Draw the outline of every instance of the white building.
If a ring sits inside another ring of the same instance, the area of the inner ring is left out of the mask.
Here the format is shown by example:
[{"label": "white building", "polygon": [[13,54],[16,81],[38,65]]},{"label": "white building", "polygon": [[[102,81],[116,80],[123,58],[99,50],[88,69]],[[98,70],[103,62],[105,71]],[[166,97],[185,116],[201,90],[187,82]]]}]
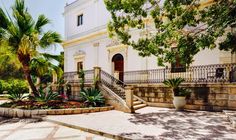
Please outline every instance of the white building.
[{"label": "white building", "polygon": [[[97,66],[103,70],[118,78],[116,71],[123,72],[130,71],[134,71],[154,69],[158,69],[156,57],[150,57],[144,58],[139,56],[137,51],[127,46],[117,43],[116,41],[109,38],[107,32],[107,24],[110,19],[110,15],[105,6],[103,0],[77,0],[70,4],[65,6],[64,16],[65,18],[65,41],[63,45],[65,53],[65,72],[74,72],[81,68],[85,70],[90,70]],[[231,53],[218,50],[217,48],[213,50],[204,50],[200,52],[195,56],[194,61],[191,65],[201,65],[218,64],[233,63],[236,59],[235,55],[231,55]],[[121,74],[119,78],[123,81],[123,74]]]}]

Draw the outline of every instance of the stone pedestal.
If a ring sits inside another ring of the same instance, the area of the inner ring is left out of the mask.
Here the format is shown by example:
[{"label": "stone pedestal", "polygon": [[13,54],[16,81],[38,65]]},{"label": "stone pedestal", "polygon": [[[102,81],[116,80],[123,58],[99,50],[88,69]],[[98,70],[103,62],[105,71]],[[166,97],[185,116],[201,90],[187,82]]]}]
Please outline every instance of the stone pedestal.
[{"label": "stone pedestal", "polygon": [[101,79],[101,68],[99,67],[94,67],[94,78],[98,81],[102,80]]},{"label": "stone pedestal", "polygon": [[132,114],[133,113],[135,112],[133,106],[133,90],[131,86],[127,86],[129,87],[125,87],[126,102],[127,105],[130,109]]}]

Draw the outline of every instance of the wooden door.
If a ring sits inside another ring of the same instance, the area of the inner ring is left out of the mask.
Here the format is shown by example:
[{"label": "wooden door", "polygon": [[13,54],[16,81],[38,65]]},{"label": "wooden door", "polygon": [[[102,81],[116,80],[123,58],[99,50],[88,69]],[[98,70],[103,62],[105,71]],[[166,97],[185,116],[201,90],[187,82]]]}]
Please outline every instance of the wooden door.
[{"label": "wooden door", "polygon": [[123,81],[124,71],[124,61],[122,60],[118,60],[120,61],[115,61],[114,64],[114,71],[118,71],[119,73],[119,80]]}]

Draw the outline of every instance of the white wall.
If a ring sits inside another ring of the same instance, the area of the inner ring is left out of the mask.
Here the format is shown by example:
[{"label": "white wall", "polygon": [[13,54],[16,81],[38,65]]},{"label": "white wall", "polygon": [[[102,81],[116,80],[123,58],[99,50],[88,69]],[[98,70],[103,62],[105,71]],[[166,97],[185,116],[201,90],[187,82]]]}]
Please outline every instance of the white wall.
[{"label": "white wall", "polygon": [[[77,0],[77,1],[65,7],[64,18],[65,16],[65,38],[68,39],[73,39],[78,35],[85,32],[101,26],[107,24],[110,18],[110,13],[107,11],[104,3],[103,0]],[[83,14],[83,25],[81,26],[77,26],[77,19],[78,15],[80,15]]]}]

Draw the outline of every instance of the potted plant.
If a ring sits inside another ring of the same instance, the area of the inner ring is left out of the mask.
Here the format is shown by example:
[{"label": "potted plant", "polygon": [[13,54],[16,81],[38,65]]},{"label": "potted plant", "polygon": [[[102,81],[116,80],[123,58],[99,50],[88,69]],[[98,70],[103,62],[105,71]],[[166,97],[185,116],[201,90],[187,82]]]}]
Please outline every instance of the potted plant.
[{"label": "potted plant", "polygon": [[182,78],[176,78],[172,79],[169,79],[164,81],[163,83],[172,89],[172,90],[174,97],[173,103],[177,111],[178,110],[183,110],[185,105],[186,105],[186,96],[191,93],[190,92],[187,88],[183,88],[179,87],[182,82],[184,82],[184,79]]}]

